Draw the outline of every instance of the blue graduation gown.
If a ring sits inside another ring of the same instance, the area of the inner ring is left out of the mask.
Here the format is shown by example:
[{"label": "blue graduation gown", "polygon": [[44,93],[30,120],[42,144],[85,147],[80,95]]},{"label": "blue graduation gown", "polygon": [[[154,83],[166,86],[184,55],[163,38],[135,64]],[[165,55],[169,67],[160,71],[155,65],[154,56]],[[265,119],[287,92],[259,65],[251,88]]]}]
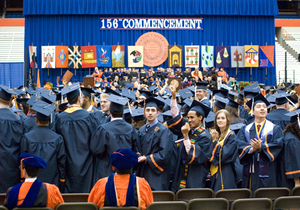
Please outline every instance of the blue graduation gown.
[{"label": "blue graduation gown", "polygon": [[277,125],[283,130],[285,130],[286,126],[290,123],[290,117],[285,115],[285,114],[289,113],[286,109],[280,108],[281,109],[277,109],[267,114],[267,119],[273,123]]},{"label": "blue graduation gown", "polygon": [[[254,192],[256,189],[264,187],[277,187],[277,180],[278,176],[277,165],[277,157],[282,149],[283,143],[282,141],[283,135],[281,128],[278,126],[273,124],[272,132],[267,134],[267,145],[264,140],[261,144],[261,152],[256,151],[249,155],[250,148],[251,150],[250,140],[248,141],[245,136],[245,130],[247,126],[244,126],[239,132],[237,136],[238,144],[238,150],[240,162],[243,166],[243,172],[242,187],[249,188]],[[250,139],[254,139],[256,134],[255,133],[255,125],[254,123],[250,125]],[[248,184],[251,183],[251,186]]]},{"label": "blue graduation gown", "polygon": [[66,155],[65,152],[65,148],[62,136],[54,132],[48,127],[43,126],[39,126],[27,133],[22,137],[21,144],[21,153],[24,152],[30,153],[42,158],[47,162],[47,167],[39,171],[38,177],[41,181],[45,182],[59,186],[60,178],[63,182],[65,178]]},{"label": "blue graduation gown", "polygon": [[19,183],[20,179],[20,172],[19,168],[20,162],[19,163],[20,149],[20,142],[23,132],[24,127],[23,122],[19,115],[16,114],[7,108],[0,108],[0,172],[1,176],[0,183],[0,193],[5,193],[8,188],[13,186]]},{"label": "blue graduation gown", "polygon": [[110,155],[117,150],[120,149],[128,148],[136,152],[136,146],[137,136],[136,131],[133,126],[123,120],[119,119],[104,124],[99,126],[92,136],[91,140],[90,149],[93,155],[97,157],[97,161],[95,169],[95,181],[101,178],[107,177],[109,174],[113,173],[112,166],[110,160]]},{"label": "blue graduation gown", "polygon": [[201,100],[201,104],[202,103],[211,108],[212,106],[209,100],[210,99],[204,98],[206,99]]},{"label": "blue graduation gown", "polygon": [[96,128],[96,123],[94,117],[87,111],[83,109],[77,110],[71,113],[66,113],[68,109],[58,115],[56,123],[56,129],[57,133],[63,135],[66,152],[66,184],[65,193],[89,193],[93,185],[93,169],[95,160],[90,149],[90,141],[92,134]]},{"label": "blue graduation gown", "polygon": [[28,118],[24,120],[25,129],[25,133],[26,133],[32,130],[37,127],[37,125],[36,121],[35,116],[32,116],[28,117]]},{"label": "blue graduation gown", "polygon": [[244,107],[244,105],[240,106],[239,107],[239,116],[244,119],[248,116],[248,112],[247,111]]},{"label": "blue graduation gown", "polygon": [[105,115],[101,112],[103,111],[99,111],[97,108],[93,107],[92,106],[92,111],[90,112],[93,116],[94,114],[95,121],[96,119],[97,127],[103,123],[104,122],[106,122]]},{"label": "blue graduation gown", "polygon": [[146,125],[141,127],[138,132],[138,139],[137,144],[138,150],[141,154],[146,156],[146,162],[139,163],[137,170],[137,175],[145,178],[148,182],[152,190],[168,190],[171,174],[172,165],[170,164],[172,157],[174,144],[172,135],[168,128],[167,128],[162,124],[158,122],[158,123],[150,128],[146,132]]},{"label": "blue graduation gown", "polygon": [[[236,181],[235,162],[237,158],[238,155],[237,150],[237,145],[236,136],[234,132],[231,132],[231,136],[230,134],[225,138],[223,148],[222,146],[221,155],[221,169],[220,167],[218,168],[218,172],[212,176],[212,182],[211,187],[214,191],[215,192],[222,189],[221,180],[222,178],[223,182],[224,189],[235,189],[236,187]],[[220,150],[221,146],[217,145],[218,141],[214,141],[212,145],[213,150],[212,155],[210,161],[213,165],[217,165],[219,166]],[[221,178],[221,174],[222,172],[222,176]]]}]

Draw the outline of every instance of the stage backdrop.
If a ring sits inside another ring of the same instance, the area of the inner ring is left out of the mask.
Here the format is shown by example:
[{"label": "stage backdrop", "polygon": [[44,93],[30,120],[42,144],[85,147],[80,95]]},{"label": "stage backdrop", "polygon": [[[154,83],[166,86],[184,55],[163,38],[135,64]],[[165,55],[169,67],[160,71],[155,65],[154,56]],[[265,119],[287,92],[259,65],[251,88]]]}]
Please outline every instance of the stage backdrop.
[{"label": "stage backdrop", "polygon": [[[23,12],[25,16],[25,49],[30,45],[36,46],[40,50],[42,45],[76,46],[103,45],[125,45],[125,55],[127,55],[127,46],[134,45],[138,38],[143,34],[150,31],[154,31],[163,35],[168,41],[170,45],[193,45],[230,46],[257,45],[261,46],[270,45],[275,45],[275,29],[274,16],[278,14],[277,0],[190,0],[186,1],[178,0],[112,0],[108,1],[90,0],[24,0]],[[203,18],[202,30],[158,30],[154,29],[150,30],[100,30],[100,18],[109,18],[107,17],[128,18]],[[252,68],[253,75],[250,76],[250,68],[240,68],[237,75],[238,80],[249,80],[256,81],[270,85],[275,85],[276,81],[276,72],[275,68],[267,68],[267,76],[264,68]],[[46,69],[41,69],[41,81],[49,80],[55,84],[56,78],[66,71],[66,69],[49,69],[49,76]],[[71,81],[81,81],[83,76],[89,73],[89,69],[77,69],[75,74]],[[236,68],[224,68],[231,75],[236,76]],[[41,61],[41,51],[37,49],[37,61]],[[161,66],[166,68],[168,59]],[[125,66],[128,66],[127,59],[125,58]],[[186,66],[184,58],[182,66]],[[181,57],[185,58],[184,50]],[[74,73],[75,69],[69,69]],[[94,71],[91,67],[90,72]],[[231,54],[229,46],[229,55]],[[29,62],[27,67],[29,71]],[[38,67],[42,66],[38,63]]]}]

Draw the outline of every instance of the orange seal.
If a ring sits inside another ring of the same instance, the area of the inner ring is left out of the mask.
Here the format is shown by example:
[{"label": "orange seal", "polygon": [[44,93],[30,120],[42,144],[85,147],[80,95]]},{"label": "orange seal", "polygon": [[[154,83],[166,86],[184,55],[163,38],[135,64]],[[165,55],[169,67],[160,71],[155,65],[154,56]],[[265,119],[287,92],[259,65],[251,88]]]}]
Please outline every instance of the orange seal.
[{"label": "orange seal", "polygon": [[160,65],[165,62],[168,57],[168,46],[169,44],[166,38],[162,35],[156,32],[148,32],[139,37],[135,45],[138,46],[143,46],[144,48],[144,65],[151,67],[159,66]]}]

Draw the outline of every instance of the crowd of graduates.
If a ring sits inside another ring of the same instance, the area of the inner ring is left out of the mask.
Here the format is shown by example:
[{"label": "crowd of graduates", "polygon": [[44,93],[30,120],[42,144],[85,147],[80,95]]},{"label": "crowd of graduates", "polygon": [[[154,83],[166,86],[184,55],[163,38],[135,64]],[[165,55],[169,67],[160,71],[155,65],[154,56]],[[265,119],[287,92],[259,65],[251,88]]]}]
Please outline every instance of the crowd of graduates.
[{"label": "crowd of graduates", "polygon": [[[139,77],[143,83],[135,85],[121,85],[114,81],[109,85],[105,85],[105,80],[110,79],[106,71],[96,77],[96,86],[92,88],[81,87],[79,83],[55,87],[50,90],[43,88],[28,88],[10,89],[2,85],[0,91],[0,172],[2,176],[0,180],[0,192],[4,193],[9,188],[22,181],[19,166],[20,153],[27,152],[43,158],[49,167],[39,171],[38,180],[58,186],[61,193],[89,193],[97,181],[113,173],[110,155],[119,149],[129,148],[137,154],[139,163],[132,171],[138,176],[146,179],[152,190],[171,190],[175,192],[182,188],[198,188],[211,187],[214,191],[242,187],[249,188],[253,191],[261,187],[285,187],[292,188],[299,184],[300,170],[300,119],[299,101],[294,84],[287,88],[283,87],[266,88],[256,83],[239,90],[237,86],[231,87],[236,83],[227,84],[226,74],[222,85],[208,78],[219,73],[204,70],[189,72],[190,78],[183,76],[183,89],[177,91],[175,86],[168,86],[168,78],[175,76],[177,70],[168,69],[169,75],[160,76],[164,72],[159,70],[149,76],[149,69],[143,77],[143,71],[131,78],[129,84],[139,81]],[[122,81],[126,80],[126,76],[122,75]],[[190,84],[185,86],[185,79]],[[176,76],[181,77],[184,73]]]}]

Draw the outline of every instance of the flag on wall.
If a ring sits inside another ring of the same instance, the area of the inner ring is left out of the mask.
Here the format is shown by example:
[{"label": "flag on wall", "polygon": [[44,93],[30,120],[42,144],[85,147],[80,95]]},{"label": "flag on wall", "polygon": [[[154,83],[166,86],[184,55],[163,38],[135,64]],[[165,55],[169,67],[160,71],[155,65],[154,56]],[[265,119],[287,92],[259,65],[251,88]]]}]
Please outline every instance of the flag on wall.
[{"label": "flag on wall", "polygon": [[125,54],[124,49],[125,51],[125,46],[123,45],[112,45],[112,67],[125,67]]},{"label": "flag on wall", "polygon": [[229,67],[229,59],[230,61],[229,54],[229,47],[227,46],[216,46],[216,51],[215,49],[216,55],[216,67],[218,68],[222,67],[227,68]]},{"label": "flag on wall", "polygon": [[35,68],[39,67],[37,65],[37,55],[36,46],[29,46],[29,54],[30,64],[30,68],[34,68],[34,60],[35,62]]},{"label": "flag on wall", "polygon": [[143,51],[143,46],[128,46],[128,67],[143,67],[143,56],[144,58]]},{"label": "flag on wall", "polygon": [[68,67],[71,68],[77,69],[82,68],[81,53],[81,47],[79,46],[69,46],[68,49],[69,54],[68,57]]},{"label": "flag on wall", "polygon": [[195,45],[191,46],[185,46],[185,67],[198,68],[199,68],[199,57],[200,49],[199,45]]},{"label": "flag on wall", "polygon": [[259,61],[260,67],[274,67],[274,46],[260,46],[259,51]]},{"label": "flag on wall", "polygon": [[245,47],[245,67],[258,67],[259,65],[259,59],[258,61],[259,55],[259,46],[257,45],[247,45],[243,46]]},{"label": "flag on wall", "polygon": [[234,68],[242,68],[246,67],[244,65],[244,46],[231,46],[231,67]]},{"label": "flag on wall", "polygon": [[97,66],[100,67],[112,67],[112,63],[111,54],[112,56],[111,49],[112,49],[111,46],[97,45]]},{"label": "flag on wall", "polygon": [[82,68],[93,68],[97,66],[96,48],[96,46],[81,46],[81,50],[82,64]]},{"label": "flag on wall", "polygon": [[168,48],[168,67],[182,67],[182,47],[183,49],[182,45],[169,45]]},{"label": "flag on wall", "polygon": [[214,46],[208,46],[202,45],[201,48],[201,66],[204,67],[213,67],[214,65]]},{"label": "flag on wall", "polygon": [[68,68],[68,46],[56,46],[56,68]]},{"label": "flag on wall", "polygon": [[42,68],[55,68],[55,55],[56,49],[55,51],[55,46],[44,46],[40,47],[42,48]]}]

